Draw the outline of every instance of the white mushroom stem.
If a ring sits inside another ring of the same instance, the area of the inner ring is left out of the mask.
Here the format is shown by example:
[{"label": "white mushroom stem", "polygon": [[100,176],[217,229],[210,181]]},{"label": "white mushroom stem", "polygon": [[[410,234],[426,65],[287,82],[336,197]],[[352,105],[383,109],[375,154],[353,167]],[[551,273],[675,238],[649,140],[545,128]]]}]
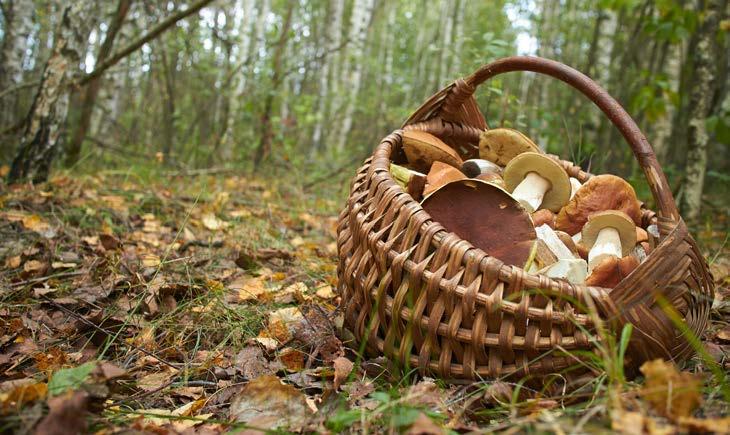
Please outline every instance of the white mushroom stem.
[{"label": "white mushroom stem", "polygon": [[605,259],[611,257],[616,257],[621,258],[622,250],[621,242],[619,234],[617,230],[611,227],[607,227],[600,230],[598,234],[595,242],[588,255],[588,265],[589,273],[599,264]]},{"label": "white mushroom stem", "polygon": [[579,180],[573,177],[570,177],[569,179],[571,187],[571,191],[570,198],[571,200],[575,194],[582,185]]},{"label": "white mushroom stem", "polygon": [[545,194],[551,188],[551,183],[536,172],[529,172],[521,182],[517,186],[512,193],[512,196],[516,199],[531,213],[538,209],[542,202]]}]

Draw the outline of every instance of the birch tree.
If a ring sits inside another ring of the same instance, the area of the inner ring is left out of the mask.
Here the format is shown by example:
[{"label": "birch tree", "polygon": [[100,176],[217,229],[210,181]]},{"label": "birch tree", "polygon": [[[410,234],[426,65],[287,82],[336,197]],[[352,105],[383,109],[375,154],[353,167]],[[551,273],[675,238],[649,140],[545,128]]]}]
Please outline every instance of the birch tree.
[{"label": "birch tree", "polygon": [[344,0],[332,0],[330,3],[330,10],[328,16],[328,20],[332,23],[327,28],[327,32],[325,32],[326,44],[325,42],[326,52],[322,56],[321,68],[319,72],[319,92],[317,100],[317,116],[312,135],[312,145],[310,155],[313,155],[322,148],[322,134],[324,126],[324,122],[328,119],[329,98],[330,92],[329,86],[330,82],[337,79],[336,70],[333,73],[331,79],[330,73],[336,63],[336,51],[339,47],[341,43],[342,27],[342,17],[344,9]]},{"label": "birch tree", "polygon": [[222,154],[225,159],[230,159],[234,146],[234,128],[237,117],[240,116],[240,107],[246,89],[248,73],[248,67],[251,57],[250,51],[251,47],[251,32],[253,20],[254,0],[238,0],[235,7],[243,12],[238,29],[238,50],[237,57],[238,65],[233,69],[234,77],[234,89],[229,95],[229,100],[228,111],[222,139]]},{"label": "birch tree", "polygon": [[361,81],[364,64],[362,58],[367,37],[369,23],[371,19],[374,6],[374,0],[355,0],[352,13],[349,37],[350,45],[350,50],[348,62],[348,80],[349,90],[343,113],[343,120],[336,136],[336,149],[341,152],[343,150],[351,129],[359,91],[361,86]]},{"label": "birch tree", "polygon": [[77,73],[82,49],[88,37],[89,31],[86,13],[89,9],[88,1],[77,1],[64,7],[58,29],[56,33],[54,47],[43,71],[41,81],[26,121],[17,156],[13,162],[9,176],[9,182],[25,180],[40,182],[47,180],[51,163],[56,152],[59,137],[68,112],[69,90],[67,86],[73,75]]},{"label": "birch tree", "polygon": [[683,212],[686,219],[692,223],[698,220],[701,207],[701,201],[707,164],[707,151],[710,138],[706,126],[707,119],[711,112],[712,99],[717,78],[715,61],[717,57],[715,39],[724,9],[724,0],[706,0],[699,3],[703,12],[700,25],[697,31],[697,44],[692,54],[693,66],[693,80],[690,95],[690,107],[688,127],[688,148],[686,170],[686,181],[684,187],[683,204]]},{"label": "birch tree", "polygon": [[23,60],[28,46],[27,41],[33,29],[34,0],[10,0],[3,6],[3,12],[5,19],[4,37],[0,54],[0,91],[10,92],[0,99],[0,127],[8,126],[15,121],[15,108],[17,104],[17,92],[9,90],[20,85],[23,81]]}]

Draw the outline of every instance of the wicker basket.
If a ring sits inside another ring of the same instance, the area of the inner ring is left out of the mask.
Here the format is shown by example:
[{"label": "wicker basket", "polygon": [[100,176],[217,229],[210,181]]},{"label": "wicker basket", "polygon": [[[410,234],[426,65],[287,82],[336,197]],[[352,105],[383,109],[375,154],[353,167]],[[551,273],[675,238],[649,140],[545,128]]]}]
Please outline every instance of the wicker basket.
[{"label": "wicker basket", "polygon": [[[558,62],[534,57],[510,57],[491,63],[434,95],[405,122],[403,129],[425,130],[440,137],[467,158],[477,155],[479,133],[488,127],[473,98],[476,87],[491,77],[507,72],[528,71],[549,75],[574,87],[594,102],[623,134],[643,169],[659,211],[643,209],[642,226],[658,224],[660,241],[644,262],[613,289],[581,286],[529,273],[520,268],[506,265],[442,227],[392,179],[389,169],[390,158],[401,147],[402,129],[385,137],[352,180],[350,196],[338,222],[338,287],[347,326],[371,354],[386,356],[407,367],[417,367],[421,373],[435,375],[445,379],[514,376],[539,376],[564,371],[577,363],[573,351],[594,349],[600,337],[594,336],[594,318],[585,307],[595,307],[600,318],[618,335],[625,323],[632,323],[634,331],[627,353],[626,365],[633,370],[646,360],[660,358],[683,361],[694,353],[687,332],[700,336],[705,329],[713,293],[713,282],[705,261],[679,215],[670,189],[649,143],[623,108],[590,78]],[[592,176],[575,166],[554,156],[572,177],[584,182]],[[686,329],[675,319],[682,318]]]}]

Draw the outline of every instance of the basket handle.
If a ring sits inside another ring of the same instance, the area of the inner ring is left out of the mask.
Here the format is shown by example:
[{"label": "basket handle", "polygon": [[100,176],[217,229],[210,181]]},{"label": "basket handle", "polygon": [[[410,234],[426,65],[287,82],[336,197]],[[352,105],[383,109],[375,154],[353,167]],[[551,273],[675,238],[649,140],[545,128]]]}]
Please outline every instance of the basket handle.
[{"label": "basket handle", "polygon": [[515,56],[501,59],[483,66],[471,75],[464,79],[464,86],[457,86],[457,90],[464,93],[457,98],[447,98],[442,110],[448,112],[455,108],[446,106],[453,102],[459,103],[472,94],[480,84],[491,78],[503,73],[521,71],[529,71],[550,76],[566,83],[582,93],[598,106],[618,129],[629,144],[644,173],[659,209],[659,215],[674,221],[679,221],[678,209],[665,175],[657,159],[653,149],[635,122],[622,106],[591,78],[573,68],[559,62],[534,56]]}]

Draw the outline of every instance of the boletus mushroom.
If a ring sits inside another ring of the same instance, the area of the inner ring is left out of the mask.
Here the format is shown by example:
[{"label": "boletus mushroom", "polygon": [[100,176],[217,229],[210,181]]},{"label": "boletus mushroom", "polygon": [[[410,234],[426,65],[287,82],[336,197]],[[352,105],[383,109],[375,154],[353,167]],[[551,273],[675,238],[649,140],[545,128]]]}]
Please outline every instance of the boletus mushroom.
[{"label": "boletus mushroom", "polygon": [[440,139],[432,134],[421,131],[412,130],[403,132],[403,136],[402,147],[410,166],[415,170],[421,172],[428,172],[434,162],[443,162],[456,168],[460,168],[462,164],[462,160],[456,151]]},{"label": "boletus mushroom", "polygon": [[588,269],[591,273],[594,268],[608,258],[621,258],[630,254],[636,244],[636,233],[634,223],[630,217],[621,211],[613,210],[608,210],[591,215],[582,230],[581,243],[588,248]]},{"label": "boletus mushroom", "polygon": [[432,217],[449,231],[468,241],[476,247],[510,265],[524,267],[529,259],[536,236],[529,214],[520,203],[513,198],[509,193],[495,185],[476,179],[463,179],[446,184],[425,198],[422,202],[423,207]]},{"label": "boletus mushroom", "polygon": [[501,167],[489,161],[482,159],[468,159],[462,165],[461,170],[467,177],[479,179],[483,181],[494,183],[500,187],[504,188],[504,183],[501,175],[503,171]]},{"label": "boletus mushroom", "polygon": [[421,199],[426,182],[426,175],[392,163],[391,162],[390,169],[391,174],[397,183],[409,194],[417,201]]},{"label": "boletus mushroom", "polygon": [[570,198],[571,200],[573,198],[575,194],[582,185],[579,180],[573,177],[570,177],[569,180],[571,185],[571,189]]},{"label": "boletus mushroom", "polygon": [[571,189],[568,175],[558,163],[546,155],[533,152],[525,152],[512,159],[504,170],[504,177],[506,188],[528,211],[533,212],[541,208],[545,208],[555,212],[559,211],[569,200]]},{"label": "boletus mushroom", "polygon": [[639,260],[633,256],[627,256],[623,257],[611,257],[606,259],[596,266],[586,280],[585,284],[589,286],[595,286],[609,288],[613,288],[634,270],[639,266]]},{"label": "boletus mushroom", "polygon": [[479,157],[501,166],[505,166],[516,156],[525,152],[540,152],[538,146],[529,138],[520,132],[516,130],[505,128],[497,128],[481,132],[479,146]]},{"label": "boletus mushroom", "polygon": [[424,197],[435,191],[444,185],[450,182],[467,178],[460,170],[445,163],[437,161],[432,166],[426,177],[426,184],[423,193]]},{"label": "boletus mushroom", "polygon": [[555,231],[546,224],[536,227],[536,233],[540,242],[544,242],[547,248],[555,255],[556,261],[537,272],[550,277],[564,279],[575,284],[584,284],[587,274],[587,266],[585,260],[576,257]]},{"label": "boletus mushroom", "polygon": [[614,175],[605,174],[594,176],[581,186],[574,196],[559,212],[556,219],[556,228],[571,235],[580,232],[591,214],[606,210],[619,210],[628,215],[636,225],[640,225],[641,219],[640,205],[633,188],[628,182]]},{"label": "boletus mushroom", "polygon": [[555,221],[556,215],[551,211],[547,209],[541,209],[532,213],[532,219],[536,228],[544,224],[548,225],[551,228],[555,229]]}]

